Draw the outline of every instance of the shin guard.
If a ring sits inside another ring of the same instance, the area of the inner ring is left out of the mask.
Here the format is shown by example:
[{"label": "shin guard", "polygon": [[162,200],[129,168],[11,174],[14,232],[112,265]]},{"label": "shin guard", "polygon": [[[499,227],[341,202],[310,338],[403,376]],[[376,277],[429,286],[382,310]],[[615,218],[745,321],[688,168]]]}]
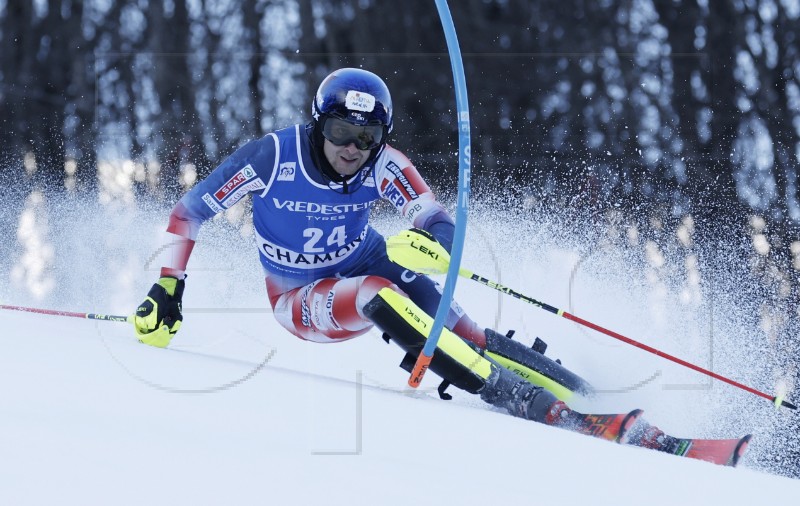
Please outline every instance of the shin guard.
[{"label": "shin guard", "polygon": [[[383,288],[363,309],[363,313],[380,329],[385,333],[410,355],[416,359],[423,348],[434,320],[415,305],[412,301],[389,288]],[[429,368],[435,373],[451,384],[471,393],[478,393],[483,387],[495,365],[479,354],[474,347],[454,334],[449,329],[444,328],[440,337]]]},{"label": "shin guard", "polygon": [[[430,366],[432,371],[453,385],[471,393],[477,393],[489,404],[506,409],[513,415],[543,423],[549,409],[556,400],[555,396],[546,390],[529,382],[481,354],[482,350],[466,342],[445,328],[442,332]],[[384,288],[365,306],[363,312],[386,334],[411,356],[416,358],[423,348],[433,321],[431,317],[419,309],[413,302],[389,288]]]}]

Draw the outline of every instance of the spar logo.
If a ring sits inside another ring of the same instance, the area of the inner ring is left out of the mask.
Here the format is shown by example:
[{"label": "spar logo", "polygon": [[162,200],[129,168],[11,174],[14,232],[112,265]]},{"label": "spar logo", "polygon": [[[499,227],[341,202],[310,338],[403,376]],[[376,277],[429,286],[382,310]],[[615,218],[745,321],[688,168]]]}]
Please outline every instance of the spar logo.
[{"label": "spar logo", "polygon": [[233,193],[239,187],[250,180],[256,178],[256,172],[249,164],[231,177],[224,185],[215,192],[214,197],[221,202]]}]

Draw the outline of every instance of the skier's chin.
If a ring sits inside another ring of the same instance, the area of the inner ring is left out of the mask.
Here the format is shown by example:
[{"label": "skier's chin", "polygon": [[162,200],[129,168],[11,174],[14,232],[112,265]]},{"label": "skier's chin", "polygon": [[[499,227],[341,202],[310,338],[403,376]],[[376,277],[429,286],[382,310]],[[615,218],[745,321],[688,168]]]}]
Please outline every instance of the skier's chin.
[{"label": "skier's chin", "polygon": [[359,157],[352,160],[345,159],[344,157],[340,157],[334,167],[337,173],[343,176],[352,176],[360,169],[363,164],[363,160]]}]

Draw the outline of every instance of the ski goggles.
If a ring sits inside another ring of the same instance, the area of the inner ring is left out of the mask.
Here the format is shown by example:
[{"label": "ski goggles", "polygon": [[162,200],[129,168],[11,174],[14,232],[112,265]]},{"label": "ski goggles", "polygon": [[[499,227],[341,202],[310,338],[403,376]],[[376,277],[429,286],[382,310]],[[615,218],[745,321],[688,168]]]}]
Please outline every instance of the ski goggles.
[{"label": "ski goggles", "polygon": [[323,136],[333,144],[337,146],[345,146],[352,143],[360,150],[369,150],[374,149],[381,145],[384,134],[384,125],[354,125],[346,121],[337,118],[329,117],[324,120],[322,131]]}]

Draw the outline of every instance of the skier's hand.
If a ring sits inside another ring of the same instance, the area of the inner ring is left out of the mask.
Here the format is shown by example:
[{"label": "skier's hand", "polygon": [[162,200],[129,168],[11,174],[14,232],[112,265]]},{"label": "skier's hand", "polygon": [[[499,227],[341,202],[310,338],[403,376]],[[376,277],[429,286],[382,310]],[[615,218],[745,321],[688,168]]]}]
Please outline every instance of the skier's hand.
[{"label": "skier's hand", "polygon": [[146,298],[137,308],[134,318],[134,327],[139,341],[145,344],[157,347],[164,348],[168,346],[172,338],[180,328],[182,321],[182,300],[185,284],[185,280],[179,280],[173,277],[161,277],[158,281],[150,290]]}]

